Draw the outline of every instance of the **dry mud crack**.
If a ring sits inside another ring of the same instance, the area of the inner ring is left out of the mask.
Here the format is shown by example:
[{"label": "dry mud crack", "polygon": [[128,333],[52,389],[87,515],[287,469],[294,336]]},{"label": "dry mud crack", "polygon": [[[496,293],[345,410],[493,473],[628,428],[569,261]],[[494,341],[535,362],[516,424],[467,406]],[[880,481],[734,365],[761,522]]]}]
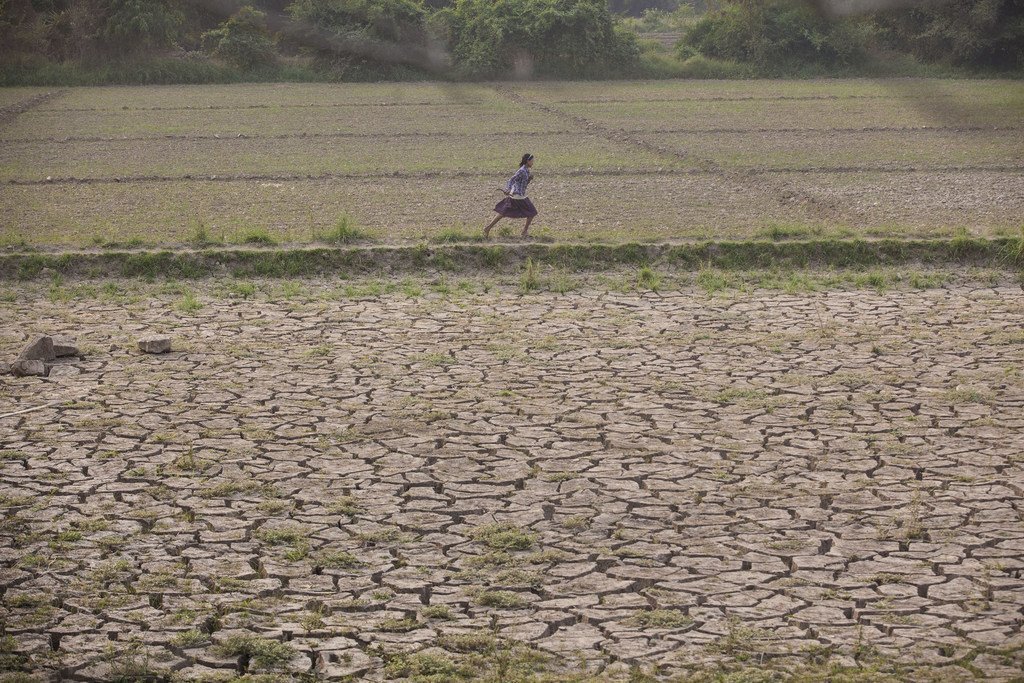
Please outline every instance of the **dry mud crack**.
[{"label": "dry mud crack", "polygon": [[[0,355],[13,357],[29,333],[76,334],[87,359],[55,368],[48,381],[0,378],[0,416],[58,400],[55,406],[0,419],[0,501],[6,509],[0,541],[4,666],[53,680],[110,680],[127,674],[225,680],[242,672],[385,680],[438,669],[457,681],[493,671],[495,651],[546,669],[559,681],[580,670],[622,681],[635,664],[667,680],[696,669],[847,667],[895,671],[906,680],[1020,679],[1024,606],[1024,294],[1019,287],[956,286],[922,291],[708,296],[698,291],[519,295],[503,289],[478,294],[338,298],[328,282],[307,282],[279,299],[230,299],[208,284],[186,314],[172,293],[131,300],[103,296],[52,302],[41,289],[1,304]],[[131,352],[133,339],[154,330],[173,334],[177,350],[160,358]]]}]

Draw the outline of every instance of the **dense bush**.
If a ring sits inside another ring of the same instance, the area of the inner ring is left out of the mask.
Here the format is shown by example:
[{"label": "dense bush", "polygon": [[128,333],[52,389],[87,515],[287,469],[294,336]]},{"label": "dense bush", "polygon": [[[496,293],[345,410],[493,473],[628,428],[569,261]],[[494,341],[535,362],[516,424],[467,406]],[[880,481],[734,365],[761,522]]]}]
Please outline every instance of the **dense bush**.
[{"label": "dense bush", "polygon": [[417,62],[426,40],[426,11],[422,4],[413,0],[295,0],[288,8],[289,15],[299,23],[299,29],[291,38],[322,59],[333,62],[338,59],[377,60],[385,62]]},{"label": "dense bush", "polygon": [[617,28],[604,0],[457,0],[454,6],[440,11],[436,16],[436,25],[445,36],[459,72],[471,76],[537,75],[546,76],[607,76],[629,71],[637,64],[639,50],[635,36]]},{"label": "dense bush", "polygon": [[105,0],[106,15],[100,36],[111,49],[118,52],[127,52],[144,51],[171,45],[177,36],[184,20],[184,13],[166,0]]},{"label": "dense bush", "polygon": [[149,52],[171,46],[178,35],[185,16],[173,0],[0,0],[0,52],[7,54],[40,53],[58,60],[89,59],[114,55]]},{"label": "dense bush", "polygon": [[276,53],[274,45],[265,27],[265,13],[244,5],[219,28],[203,34],[204,43],[212,53],[239,68],[248,69],[266,66],[274,62]]},{"label": "dense bush", "polygon": [[778,68],[790,70],[803,64],[823,64],[833,66],[844,66],[858,63],[865,58],[874,30],[869,21],[857,19],[828,20],[814,12],[807,4],[782,0],[729,0],[721,9],[707,14],[690,27],[681,42],[682,57],[700,54],[709,57],[749,63],[767,71]]},{"label": "dense bush", "polygon": [[908,51],[926,62],[941,62],[964,66],[1012,69],[1024,67],[1024,0],[954,0],[950,2],[882,14],[878,20],[884,41],[892,48]]}]

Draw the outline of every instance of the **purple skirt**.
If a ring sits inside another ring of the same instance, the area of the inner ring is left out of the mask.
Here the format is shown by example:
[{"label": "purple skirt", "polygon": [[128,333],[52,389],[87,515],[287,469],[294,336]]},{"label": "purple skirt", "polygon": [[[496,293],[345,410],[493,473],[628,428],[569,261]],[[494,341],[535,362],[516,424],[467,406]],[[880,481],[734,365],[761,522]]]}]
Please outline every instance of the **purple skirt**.
[{"label": "purple skirt", "polygon": [[494,211],[506,218],[530,218],[536,216],[538,212],[531,200],[527,198],[521,199],[515,199],[507,197],[502,200],[494,207]]}]

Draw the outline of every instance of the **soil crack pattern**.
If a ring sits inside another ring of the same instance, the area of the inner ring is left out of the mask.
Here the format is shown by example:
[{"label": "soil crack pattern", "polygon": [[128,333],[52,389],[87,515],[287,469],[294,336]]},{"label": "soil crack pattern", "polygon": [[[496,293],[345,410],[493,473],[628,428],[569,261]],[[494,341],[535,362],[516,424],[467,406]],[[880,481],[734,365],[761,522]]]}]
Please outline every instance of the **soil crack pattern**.
[{"label": "soil crack pattern", "polygon": [[[108,280],[101,288],[75,281],[19,284],[17,297],[0,297],[0,358],[13,358],[33,333],[75,337],[84,358],[55,364],[47,379],[0,377],[1,614],[4,668],[49,680],[220,680],[247,673],[285,680],[394,680],[426,675],[452,682],[504,671],[545,671],[552,680],[636,681],[639,666],[655,680],[719,672],[730,680],[840,680],[837,669],[853,680],[1018,680],[1024,661],[1021,597],[1024,593],[1024,293],[1018,283],[961,282],[923,290],[709,293],[691,287],[645,291],[588,287],[569,295],[414,280],[383,296],[360,280],[232,280],[195,285]],[[170,353],[146,356],[133,347],[135,339],[154,330],[173,337]]]}]

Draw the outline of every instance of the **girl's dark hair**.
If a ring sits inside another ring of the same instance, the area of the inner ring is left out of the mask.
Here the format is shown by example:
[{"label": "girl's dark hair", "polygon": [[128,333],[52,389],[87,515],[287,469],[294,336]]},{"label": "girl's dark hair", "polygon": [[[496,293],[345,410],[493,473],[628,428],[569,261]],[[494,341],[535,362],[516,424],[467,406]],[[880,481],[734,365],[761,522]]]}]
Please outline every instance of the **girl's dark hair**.
[{"label": "girl's dark hair", "polygon": [[533,155],[529,153],[527,153],[523,155],[520,163],[520,167],[526,164],[529,160],[533,159]]}]

